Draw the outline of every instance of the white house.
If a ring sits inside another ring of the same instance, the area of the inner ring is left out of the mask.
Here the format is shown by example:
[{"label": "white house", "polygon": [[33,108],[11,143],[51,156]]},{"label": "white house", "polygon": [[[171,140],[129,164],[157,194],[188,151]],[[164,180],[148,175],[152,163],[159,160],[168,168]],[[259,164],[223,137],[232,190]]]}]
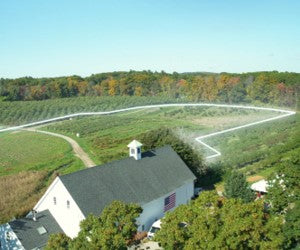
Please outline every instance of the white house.
[{"label": "white house", "polygon": [[56,178],[34,208],[38,214],[48,210],[64,233],[71,237],[75,237],[79,231],[79,223],[90,214],[99,215],[105,206],[109,204],[114,200],[120,200],[128,203],[131,202],[140,204],[143,208],[143,212],[137,220],[139,224],[139,231],[148,230],[154,221],[164,216],[164,213],[173,209],[181,204],[185,204],[190,201],[194,193],[194,182],[196,178],[175,151],[169,146],[167,146],[143,153],[141,153],[142,144],[135,140],[128,145],[130,157],[73,173],[56,177]]}]

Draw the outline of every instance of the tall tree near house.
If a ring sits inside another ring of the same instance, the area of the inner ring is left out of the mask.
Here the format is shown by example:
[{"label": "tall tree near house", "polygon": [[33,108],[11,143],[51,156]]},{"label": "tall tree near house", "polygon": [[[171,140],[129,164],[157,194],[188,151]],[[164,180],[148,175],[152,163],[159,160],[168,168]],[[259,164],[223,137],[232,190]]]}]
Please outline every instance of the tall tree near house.
[{"label": "tall tree near house", "polygon": [[66,235],[62,233],[57,233],[59,234],[54,234],[50,235],[47,245],[45,248],[45,250],[54,250],[52,249],[61,250],[66,250],[70,249],[71,244],[72,240],[72,239],[67,236]]},{"label": "tall tree near house", "polygon": [[245,202],[249,202],[254,200],[254,195],[249,186],[246,180],[246,178],[244,174],[235,170],[234,170],[227,174],[227,175],[225,179],[224,189],[226,198],[239,198],[243,200]]},{"label": "tall tree near house", "polygon": [[121,201],[113,201],[111,204],[104,208],[100,216],[90,215],[80,223],[80,231],[77,237],[72,240],[63,234],[56,234],[51,236],[46,248],[47,249],[96,249],[110,250],[114,249],[121,250],[126,249],[135,234],[136,234],[138,225],[136,219],[142,213],[142,208],[136,204],[127,204]]},{"label": "tall tree near house", "polygon": [[228,199],[219,197],[215,192],[209,192],[205,191],[196,200],[189,204],[178,207],[174,211],[169,213],[162,219],[161,230],[156,233],[155,238],[166,249],[185,249],[189,250],[196,249],[281,249],[284,239],[282,229],[283,221],[281,217],[276,217],[265,213],[264,209],[264,205],[262,201],[257,201],[248,203],[244,203],[239,199]]},{"label": "tall tree near house", "polygon": [[136,219],[142,212],[142,208],[135,204],[126,204],[120,201],[114,201],[102,211],[100,218],[101,223],[101,227],[99,232],[102,237],[100,240],[102,247],[107,246],[105,247],[114,246],[116,247],[113,249],[121,249],[122,247],[126,247],[129,242],[136,233],[137,231],[137,223]]},{"label": "tall tree near house", "polygon": [[145,150],[149,150],[166,145],[170,145],[172,147],[185,163],[197,178],[198,179],[206,174],[207,168],[202,159],[201,155],[196,151],[189,145],[185,143],[179,138],[169,129],[157,129],[159,130],[154,130],[146,133],[141,136],[140,140],[143,141],[144,147]]}]

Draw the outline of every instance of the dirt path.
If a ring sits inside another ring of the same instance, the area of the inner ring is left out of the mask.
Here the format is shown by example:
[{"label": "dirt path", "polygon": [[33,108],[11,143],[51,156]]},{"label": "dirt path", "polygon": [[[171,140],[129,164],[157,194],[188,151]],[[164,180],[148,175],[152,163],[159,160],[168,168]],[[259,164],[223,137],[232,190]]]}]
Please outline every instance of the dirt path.
[{"label": "dirt path", "polygon": [[24,130],[41,133],[53,136],[59,137],[65,140],[72,146],[75,156],[77,156],[83,162],[86,167],[92,167],[96,165],[90,158],[86,153],[75,140],[67,136],[51,132],[44,131],[40,130],[38,130],[35,128],[26,128],[28,129],[24,129]]}]

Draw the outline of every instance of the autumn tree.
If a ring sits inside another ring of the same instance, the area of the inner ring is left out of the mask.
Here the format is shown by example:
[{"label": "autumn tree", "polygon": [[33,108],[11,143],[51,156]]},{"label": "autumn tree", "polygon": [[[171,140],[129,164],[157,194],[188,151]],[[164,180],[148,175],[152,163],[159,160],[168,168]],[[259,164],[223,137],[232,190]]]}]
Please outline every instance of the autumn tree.
[{"label": "autumn tree", "polygon": [[80,96],[84,96],[87,95],[88,91],[88,83],[85,81],[80,81],[78,84],[78,92]]},{"label": "autumn tree", "polygon": [[218,92],[218,90],[215,78],[212,76],[210,76],[205,79],[205,86],[203,90],[204,90],[203,94],[203,98],[206,100],[212,101],[216,99]]},{"label": "autumn tree", "polygon": [[136,87],[134,92],[135,96],[142,96],[142,87],[140,86],[138,86]]},{"label": "autumn tree", "polygon": [[5,101],[36,100],[42,100],[50,98],[60,98],[91,95],[106,96],[124,95],[149,96],[161,95],[173,98],[185,98],[196,101],[245,102],[256,102],[273,103],[277,105],[284,105],[293,106],[298,104],[300,73],[276,72],[258,72],[238,74],[223,73],[219,74],[203,73],[177,73],[169,74],[165,72],[137,71],[130,71],[128,72],[114,72],[95,74],[85,78],[77,76],[50,78],[39,78],[25,77],[14,79],[0,79],[0,99]]},{"label": "autumn tree", "polygon": [[111,78],[110,80],[109,78],[108,85],[108,89],[109,87],[108,94],[111,96],[115,96],[117,93],[117,83],[115,79]]}]

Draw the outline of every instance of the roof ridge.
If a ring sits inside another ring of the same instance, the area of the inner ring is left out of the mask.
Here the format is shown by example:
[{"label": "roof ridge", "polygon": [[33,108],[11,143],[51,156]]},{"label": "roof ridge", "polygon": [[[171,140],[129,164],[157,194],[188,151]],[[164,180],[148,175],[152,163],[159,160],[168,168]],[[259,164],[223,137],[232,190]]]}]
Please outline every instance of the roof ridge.
[{"label": "roof ridge", "polygon": [[[78,171],[57,176],[59,177],[59,178],[72,175],[76,174],[80,172],[91,171],[95,168],[108,165],[112,165],[121,161],[129,160],[134,159],[130,156],[127,156],[129,157],[114,160],[109,162],[103,163],[102,164],[87,168],[78,170]],[[168,147],[172,148],[175,151],[171,146],[171,145],[168,144],[161,147],[156,148],[148,150],[149,151],[142,152],[142,155],[145,155],[146,153],[150,153],[154,151],[162,149]],[[141,160],[139,160],[139,161],[143,160],[143,156]]]}]

